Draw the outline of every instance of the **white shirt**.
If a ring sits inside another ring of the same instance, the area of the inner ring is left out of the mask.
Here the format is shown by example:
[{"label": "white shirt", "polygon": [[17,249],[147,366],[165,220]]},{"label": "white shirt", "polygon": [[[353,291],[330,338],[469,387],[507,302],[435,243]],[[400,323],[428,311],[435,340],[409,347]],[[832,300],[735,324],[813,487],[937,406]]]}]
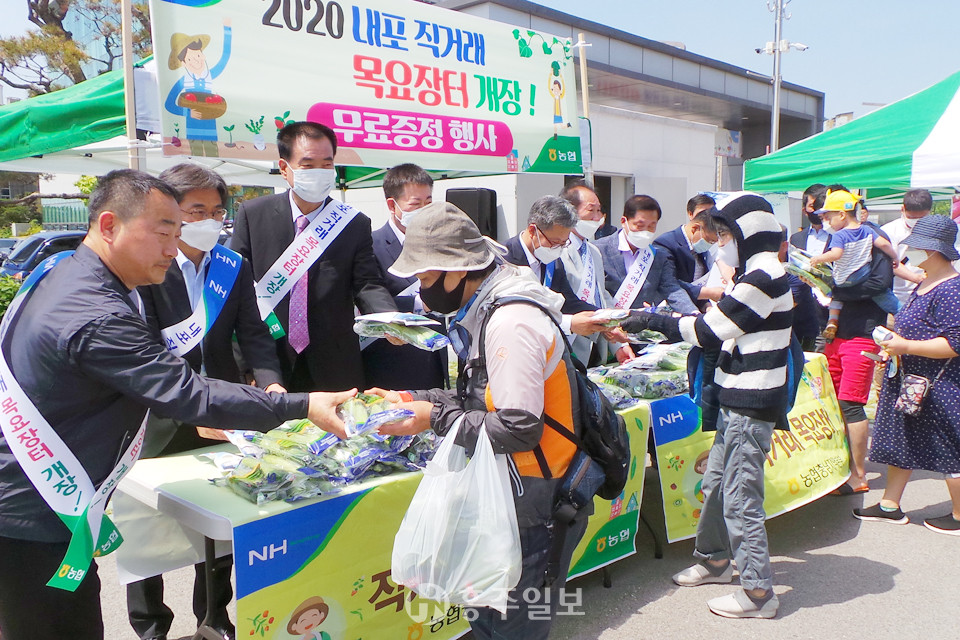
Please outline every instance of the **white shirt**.
[{"label": "white shirt", "polygon": [[190,259],[178,249],[178,253],[176,261],[181,271],[187,291],[189,301],[192,310],[196,308],[200,301],[202,295],[206,274],[207,268],[210,262],[210,252],[205,252],[198,269]]},{"label": "white shirt", "polygon": [[[908,228],[901,214],[901,217],[882,226],[881,230],[887,234],[893,247],[901,261],[902,261],[909,248],[901,243],[910,233],[912,229]],[[895,295],[902,304],[906,303],[916,284],[905,280],[899,277],[894,277],[893,290]],[[922,270],[908,263],[907,268],[915,273],[919,273]]]},{"label": "white shirt", "polygon": [[135,288],[130,291],[129,296],[137,310],[142,319],[146,320],[145,309],[142,298],[136,288]]},{"label": "white shirt", "polygon": [[819,255],[824,253],[830,241],[830,234],[821,227],[820,231],[816,231],[811,225],[806,242],[805,250],[812,255]]}]

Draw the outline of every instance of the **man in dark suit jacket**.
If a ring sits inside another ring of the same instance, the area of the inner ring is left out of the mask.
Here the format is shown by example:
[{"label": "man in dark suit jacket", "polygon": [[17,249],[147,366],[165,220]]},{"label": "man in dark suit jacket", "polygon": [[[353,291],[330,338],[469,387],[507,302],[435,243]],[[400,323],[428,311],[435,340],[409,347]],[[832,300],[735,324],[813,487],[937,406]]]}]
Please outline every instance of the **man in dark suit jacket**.
[{"label": "man in dark suit jacket", "polygon": [[590,320],[597,307],[580,300],[569,284],[560,255],[569,242],[569,236],[579,219],[572,205],[559,196],[543,196],[532,205],[528,218],[528,226],[519,234],[509,239],[505,244],[508,252],[505,259],[512,264],[529,267],[544,285],[563,296],[561,327],[567,334],[590,335],[607,330],[603,325]]},{"label": "man in dark suit jacket", "polygon": [[[370,220],[358,211],[309,269],[306,279],[306,303],[304,312],[290,320],[290,301],[296,297],[302,278],[273,310],[286,335],[275,342],[287,388],[291,391],[366,388],[358,340],[353,330],[355,304],[362,314],[397,310],[392,297],[382,281],[373,251]],[[336,134],[327,126],[312,122],[297,122],[286,126],[278,133],[279,168],[292,190],[286,193],[262,197],[243,203],[237,214],[231,247],[251,262],[255,279],[262,279],[295,239],[297,226],[314,222],[321,213],[341,204],[327,196],[335,184],[334,156],[336,149]]]},{"label": "man in dark suit jacket", "polygon": [[707,300],[719,300],[723,292],[722,287],[715,287],[704,290],[701,284],[693,284],[707,274],[713,261],[709,254],[709,250],[718,240],[716,229],[709,211],[714,208],[715,202],[710,196],[699,194],[687,202],[688,222],[673,230],[666,232],[655,239],[653,244],[669,253],[673,260],[678,284],[687,292],[691,300],[703,311]]},{"label": "man in dark suit jacket", "polygon": [[[200,165],[183,163],[165,171],[159,176],[179,193],[183,220],[178,256],[170,266],[163,284],[138,287],[147,323],[158,333],[192,316],[212,273],[212,250],[239,263],[239,272],[214,323],[204,334],[201,342],[182,355],[194,371],[208,377],[234,382],[243,382],[244,378],[234,356],[233,337],[235,332],[244,361],[251,367],[256,383],[267,391],[282,392],[280,367],[272,339],[258,312],[252,270],[249,262],[232,252],[216,246],[225,213],[224,206],[227,196],[227,186],[219,175]],[[128,614],[132,626],[141,638],[164,638],[171,625],[174,613],[163,603],[163,577],[156,576],[127,585]],[[167,455],[210,445],[210,441],[200,437],[195,429],[166,418],[151,414],[144,443],[144,456]],[[230,580],[232,557],[219,558],[212,572],[216,600],[210,605],[215,627],[227,637],[233,637],[234,629],[227,612],[233,593]],[[194,609],[199,624],[207,613],[206,582],[204,563],[195,566]]]},{"label": "man in dark suit jacket", "polygon": [[689,295],[678,284],[674,262],[668,251],[650,246],[662,212],[656,199],[645,195],[636,195],[627,200],[621,220],[622,229],[616,234],[595,241],[603,258],[607,290],[616,300],[616,295],[628,273],[627,262],[631,265],[639,256],[641,251],[652,250],[654,254],[647,276],[629,308],[642,308],[644,303],[655,306],[666,299],[675,311],[686,314],[699,312]]},{"label": "man in dark suit jacket", "polygon": [[[433,178],[418,165],[407,163],[391,168],[384,176],[382,185],[390,214],[389,221],[373,233],[373,248],[382,277],[399,310],[406,312],[424,313],[423,305],[419,300],[419,281],[416,277],[400,278],[387,271],[400,255],[407,225],[419,210],[432,202]],[[420,390],[444,387],[448,377],[446,350],[430,352],[408,345],[396,345],[381,339],[372,342],[361,352],[368,385],[385,389]]]},{"label": "man in dark suit jacket", "polygon": [[[808,187],[802,194],[802,208],[810,225],[790,236],[790,244],[815,255],[821,254],[827,250],[830,242],[830,235],[823,229],[822,220],[817,211],[823,206],[827,191],[827,186],[818,183]],[[819,324],[819,330],[822,331],[828,322],[829,310],[823,305],[816,303],[814,308]],[[803,348],[808,351],[812,351],[816,348],[811,340],[807,339],[803,343]],[[811,296],[815,295],[809,285],[805,285],[809,291]],[[822,350],[822,345],[817,350]]]}]

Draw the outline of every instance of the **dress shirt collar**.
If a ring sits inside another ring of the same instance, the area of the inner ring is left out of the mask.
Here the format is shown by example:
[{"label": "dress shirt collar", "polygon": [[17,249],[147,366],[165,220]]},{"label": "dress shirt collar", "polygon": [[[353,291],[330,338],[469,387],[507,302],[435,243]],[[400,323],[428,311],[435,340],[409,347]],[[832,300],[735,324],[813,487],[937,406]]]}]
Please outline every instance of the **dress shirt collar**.
[{"label": "dress shirt collar", "polygon": [[330,198],[326,198],[317,208],[305,214],[301,212],[294,198],[294,193],[292,189],[288,189],[288,197],[290,204],[292,214],[292,218],[295,225],[297,220],[301,215],[305,215],[311,223],[320,210],[329,202]]},{"label": "dress shirt collar", "polygon": [[571,232],[569,236],[569,251],[572,253],[578,253],[585,240],[582,240],[575,232]]},{"label": "dress shirt collar", "polygon": [[528,266],[534,271],[535,275],[539,278],[541,273],[542,266],[540,262],[528,249],[526,244],[520,236],[520,244],[526,257]]},{"label": "dress shirt collar", "polygon": [[618,232],[618,247],[619,251],[633,255],[635,255],[638,250],[633,249],[629,244],[627,240],[625,231],[621,228]]},{"label": "dress shirt collar", "polygon": [[191,309],[195,309],[201,297],[207,269],[211,259],[210,252],[205,252],[198,269],[194,264],[179,248],[176,260],[177,264],[181,271],[184,281],[191,307]]},{"label": "dress shirt collar", "polygon": [[405,239],[405,234],[398,227],[394,219],[393,215],[390,215],[388,219],[388,223],[390,227],[393,231],[402,247]]}]

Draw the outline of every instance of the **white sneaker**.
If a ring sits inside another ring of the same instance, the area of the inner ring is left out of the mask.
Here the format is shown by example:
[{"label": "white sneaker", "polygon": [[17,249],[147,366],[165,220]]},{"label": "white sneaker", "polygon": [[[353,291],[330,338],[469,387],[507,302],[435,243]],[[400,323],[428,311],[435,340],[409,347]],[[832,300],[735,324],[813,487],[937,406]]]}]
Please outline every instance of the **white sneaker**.
[{"label": "white sneaker", "polygon": [[759,618],[770,619],[776,616],[780,602],[776,594],[759,608],[741,588],[731,594],[709,600],[707,604],[713,614],[729,618]]},{"label": "white sneaker", "polygon": [[679,586],[690,587],[714,583],[723,584],[731,582],[733,577],[733,563],[729,562],[725,570],[719,576],[712,574],[706,566],[702,563],[696,564],[672,576],[673,581]]}]

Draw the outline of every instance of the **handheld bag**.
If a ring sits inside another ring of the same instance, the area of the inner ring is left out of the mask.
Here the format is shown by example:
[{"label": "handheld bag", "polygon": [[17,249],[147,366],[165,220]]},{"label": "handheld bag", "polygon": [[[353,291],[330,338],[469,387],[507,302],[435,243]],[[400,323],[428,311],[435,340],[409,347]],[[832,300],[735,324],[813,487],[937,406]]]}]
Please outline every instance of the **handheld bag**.
[{"label": "handheld bag", "polygon": [[423,477],[396,535],[392,556],[392,577],[395,582],[409,587],[422,597],[446,603],[493,608],[505,614],[508,593],[519,581],[522,563],[518,525],[505,456],[495,455],[485,430],[481,428],[473,457],[468,460],[465,448],[454,443],[461,424],[459,420],[448,433],[423,472]]}]

